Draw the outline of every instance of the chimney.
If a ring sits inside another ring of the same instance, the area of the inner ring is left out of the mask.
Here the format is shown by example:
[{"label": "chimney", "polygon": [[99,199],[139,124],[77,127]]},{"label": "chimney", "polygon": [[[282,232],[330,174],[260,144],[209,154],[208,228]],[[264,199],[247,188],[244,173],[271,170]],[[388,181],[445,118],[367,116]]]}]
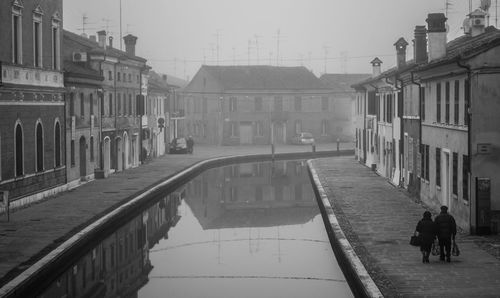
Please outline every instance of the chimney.
[{"label": "chimney", "polygon": [[106,48],[106,31],[104,30],[100,30],[102,31],[97,32],[98,36],[98,42],[100,47],[105,48]]},{"label": "chimney", "polygon": [[428,59],[427,52],[427,38],[426,34],[427,32],[425,26],[416,26],[414,32],[414,59],[416,64],[427,63]]},{"label": "chimney", "polygon": [[91,35],[90,34],[89,39],[95,42],[97,42],[97,38],[96,35]]},{"label": "chimney", "polygon": [[470,27],[471,25],[470,32],[471,36],[474,37],[481,34],[485,32],[485,21],[486,13],[484,10],[480,9],[476,9],[476,10],[469,14],[468,16],[470,20]]},{"label": "chimney", "polygon": [[167,76],[168,75],[164,74],[162,76],[164,82],[166,83],[167,81]]},{"label": "chimney", "polygon": [[407,41],[402,37],[398,39],[394,45],[396,47],[397,57],[397,67],[398,69],[404,67],[406,64],[406,49],[408,45]]},{"label": "chimney", "polygon": [[135,56],[135,48],[137,40],[137,37],[130,34],[129,34],[124,37],[123,37],[126,49],[126,53],[131,56]]},{"label": "chimney", "polygon": [[382,61],[377,57],[370,62],[371,63],[373,67],[373,71],[372,76],[375,77],[380,75],[381,73],[381,67]]},{"label": "chimney", "polygon": [[113,36],[109,36],[109,47],[112,48],[113,46]]},{"label": "chimney", "polygon": [[446,49],[447,37],[446,22],[447,18],[445,17],[444,13],[433,13],[429,14],[426,20],[428,24],[428,28],[429,50],[429,59],[430,61],[438,59],[446,56]]}]

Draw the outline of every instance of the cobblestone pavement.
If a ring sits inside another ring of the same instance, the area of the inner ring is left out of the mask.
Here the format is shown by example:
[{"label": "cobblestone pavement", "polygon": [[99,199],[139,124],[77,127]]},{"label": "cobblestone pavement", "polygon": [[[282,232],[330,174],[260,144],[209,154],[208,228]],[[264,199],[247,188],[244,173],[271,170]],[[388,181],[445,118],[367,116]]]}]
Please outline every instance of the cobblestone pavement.
[{"label": "cobblestone pavement", "polygon": [[[272,152],[269,146],[246,146],[237,147],[195,146],[195,151],[193,155],[165,155],[137,168],[128,169],[120,173],[110,175],[107,179],[91,181],[71,190],[57,195],[11,213],[10,222],[6,222],[6,214],[0,214],[0,286],[21,272],[70,236],[131,196],[199,161],[214,157],[237,155],[264,154]],[[276,147],[276,153],[312,151],[310,146],[303,146],[283,145]],[[317,151],[325,151],[336,150],[336,144],[317,144]],[[341,149],[353,149],[352,144],[342,144]]]},{"label": "cobblestone pavement", "polygon": [[500,260],[488,247],[500,244],[498,236],[487,238],[462,234],[456,236],[461,252],[460,257],[452,257],[451,263],[440,262],[437,256],[431,256],[431,264],[422,264],[419,249],[409,245],[409,239],[424,211],[424,206],[410,198],[405,191],[394,187],[383,178],[378,176],[368,168],[360,164],[351,157],[337,157],[314,160],[313,164],[327,193],[336,216],[344,232],[368,271],[385,297],[500,297]]}]

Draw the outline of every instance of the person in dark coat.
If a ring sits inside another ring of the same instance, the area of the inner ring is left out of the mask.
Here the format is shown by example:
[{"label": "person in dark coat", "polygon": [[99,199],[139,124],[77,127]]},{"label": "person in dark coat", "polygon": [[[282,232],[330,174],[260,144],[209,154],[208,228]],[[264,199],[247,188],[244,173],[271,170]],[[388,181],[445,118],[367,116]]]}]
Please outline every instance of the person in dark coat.
[{"label": "person in dark coat", "polygon": [[432,220],[432,214],[428,211],[423,212],[423,217],[418,223],[416,229],[418,235],[421,239],[421,244],[420,248],[422,255],[422,263],[429,263],[429,256],[431,251],[432,245],[436,236],[436,224]]},{"label": "person in dark coat", "polygon": [[193,136],[188,136],[186,143],[187,147],[187,149],[188,153],[193,154],[194,148],[194,141],[192,137]]},{"label": "person in dark coat", "polygon": [[452,239],[454,240],[457,232],[456,227],[456,223],[454,217],[447,213],[448,207],[446,206],[441,206],[441,213],[436,217],[434,221],[436,225],[437,229],[437,236],[439,241],[440,251],[440,260],[444,261],[446,255],[446,262],[450,262]]}]

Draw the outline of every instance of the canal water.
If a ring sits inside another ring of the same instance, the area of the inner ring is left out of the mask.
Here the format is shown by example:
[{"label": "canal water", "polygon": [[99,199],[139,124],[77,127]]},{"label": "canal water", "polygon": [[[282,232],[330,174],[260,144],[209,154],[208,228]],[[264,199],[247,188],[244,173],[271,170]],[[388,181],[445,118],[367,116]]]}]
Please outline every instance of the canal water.
[{"label": "canal water", "polygon": [[272,162],[234,165],[207,170],[177,190],[161,197],[152,206],[139,212],[136,217],[97,244],[82,258],[70,266],[44,293],[43,297],[172,297],[354,297],[335,258],[309,181],[305,161],[276,161]]}]

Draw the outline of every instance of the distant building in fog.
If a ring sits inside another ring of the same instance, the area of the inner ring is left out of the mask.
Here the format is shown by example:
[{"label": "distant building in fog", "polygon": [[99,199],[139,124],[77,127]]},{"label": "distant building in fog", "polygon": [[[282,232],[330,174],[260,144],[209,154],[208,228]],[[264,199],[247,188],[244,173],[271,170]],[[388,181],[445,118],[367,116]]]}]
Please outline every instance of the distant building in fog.
[{"label": "distant building in fog", "polygon": [[272,141],[276,144],[289,143],[294,136],[301,132],[309,132],[313,134],[317,142],[330,142],[338,138],[351,141],[353,137],[348,127],[339,126],[337,121],[347,124],[350,120],[345,117],[346,113],[336,113],[337,109],[351,109],[346,106],[338,103],[334,92],[313,74],[304,67],[246,66],[203,66],[184,90],[183,94],[186,113],[185,133],[193,136],[198,143],[205,143],[227,145],[254,144],[268,144]]}]

